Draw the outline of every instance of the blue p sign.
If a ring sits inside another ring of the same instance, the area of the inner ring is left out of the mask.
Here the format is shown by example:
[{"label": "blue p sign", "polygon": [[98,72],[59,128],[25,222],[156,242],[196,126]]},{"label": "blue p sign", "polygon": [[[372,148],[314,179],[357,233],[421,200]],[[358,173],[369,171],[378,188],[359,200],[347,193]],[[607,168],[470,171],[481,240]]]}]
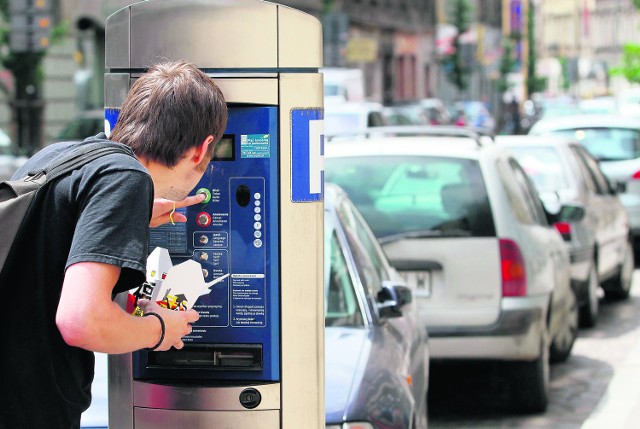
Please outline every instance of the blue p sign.
[{"label": "blue p sign", "polygon": [[292,147],[292,159],[291,198],[292,202],[313,202],[322,201],[324,188],[324,126],[322,109],[293,109],[291,113]]}]

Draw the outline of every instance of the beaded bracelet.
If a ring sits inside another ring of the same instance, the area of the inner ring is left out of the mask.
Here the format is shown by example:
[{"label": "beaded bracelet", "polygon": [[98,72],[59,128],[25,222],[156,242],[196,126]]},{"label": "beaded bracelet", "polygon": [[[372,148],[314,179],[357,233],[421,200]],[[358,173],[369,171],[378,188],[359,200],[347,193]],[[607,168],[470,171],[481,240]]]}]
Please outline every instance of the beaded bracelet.
[{"label": "beaded bracelet", "polygon": [[145,348],[144,350],[151,351],[153,351],[157,349],[162,343],[165,337],[165,323],[161,316],[158,314],[154,312],[144,312],[143,317],[149,316],[153,316],[157,317],[160,322],[161,328],[161,334],[159,342],[153,347],[149,348]]}]

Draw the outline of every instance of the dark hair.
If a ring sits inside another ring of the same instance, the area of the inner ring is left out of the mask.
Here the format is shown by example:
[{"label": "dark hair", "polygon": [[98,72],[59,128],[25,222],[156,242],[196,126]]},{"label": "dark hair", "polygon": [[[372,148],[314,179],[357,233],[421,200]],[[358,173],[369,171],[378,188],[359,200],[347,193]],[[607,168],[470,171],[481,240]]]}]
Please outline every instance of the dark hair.
[{"label": "dark hair", "polygon": [[213,80],[191,63],[185,61],[158,63],[152,67],[134,83],[123,104],[118,121],[109,138],[130,146],[136,154],[169,167],[175,166],[189,149],[198,146],[211,134],[214,138],[210,151],[224,133],[227,120],[227,107],[222,93]]}]

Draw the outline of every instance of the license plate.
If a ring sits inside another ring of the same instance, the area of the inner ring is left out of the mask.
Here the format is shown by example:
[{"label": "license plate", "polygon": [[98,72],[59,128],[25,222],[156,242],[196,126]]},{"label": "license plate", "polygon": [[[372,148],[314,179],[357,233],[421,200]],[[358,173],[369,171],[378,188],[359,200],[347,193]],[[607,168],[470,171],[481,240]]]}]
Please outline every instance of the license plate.
[{"label": "license plate", "polygon": [[428,297],[431,295],[432,287],[432,282],[431,275],[432,275],[430,271],[399,271],[400,275],[404,278],[408,286],[414,289],[416,296]]}]

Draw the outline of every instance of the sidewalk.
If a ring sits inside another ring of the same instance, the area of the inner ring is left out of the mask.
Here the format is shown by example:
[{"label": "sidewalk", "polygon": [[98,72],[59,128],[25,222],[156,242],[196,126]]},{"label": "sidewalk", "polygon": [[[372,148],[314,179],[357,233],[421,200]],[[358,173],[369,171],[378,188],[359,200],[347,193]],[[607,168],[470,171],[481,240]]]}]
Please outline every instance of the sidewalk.
[{"label": "sidewalk", "polygon": [[[581,427],[581,429],[640,429],[640,335],[634,339],[634,344],[622,365],[617,367],[604,395],[594,410]],[[637,286],[632,289],[632,295],[638,295],[638,290]],[[634,279],[634,286],[638,283]]]}]

